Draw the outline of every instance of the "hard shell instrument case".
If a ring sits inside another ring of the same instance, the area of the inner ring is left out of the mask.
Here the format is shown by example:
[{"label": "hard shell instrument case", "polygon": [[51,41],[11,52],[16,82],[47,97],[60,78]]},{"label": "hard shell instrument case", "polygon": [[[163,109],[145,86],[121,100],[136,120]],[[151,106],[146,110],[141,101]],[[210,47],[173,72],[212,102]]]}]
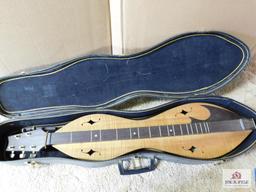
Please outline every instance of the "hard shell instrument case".
[{"label": "hard shell instrument case", "polygon": [[[105,113],[130,118],[146,118],[178,105],[193,102],[207,102],[224,107],[249,118],[256,118],[256,112],[246,106],[231,99],[218,96],[211,95],[215,90],[219,89],[235,78],[246,66],[250,60],[250,50],[243,42],[232,36],[221,32],[199,32],[180,35],[170,39],[148,50],[130,56],[89,56],[72,60],[68,62],[32,72],[0,79],[0,114],[6,118],[0,125],[0,160],[4,162],[15,163],[25,162],[29,164],[37,163],[70,162],[92,167],[107,165],[113,163],[118,163],[122,174],[138,173],[153,170],[160,159],[189,163],[202,163],[207,161],[188,159],[159,152],[139,151],[109,161],[95,162],[75,160],[54,149],[43,150],[33,159],[11,160],[4,151],[7,144],[7,136],[19,131],[24,127],[33,126],[54,127],[63,125],[82,116],[93,113]],[[168,98],[174,101],[149,109],[129,111],[118,109],[119,105],[131,100],[142,97],[159,98]],[[256,134],[254,130],[241,145],[220,159],[224,159],[235,156],[246,150],[255,143]],[[140,158],[148,160],[148,166],[139,169],[127,170],[122,165],[126,160]]]}]

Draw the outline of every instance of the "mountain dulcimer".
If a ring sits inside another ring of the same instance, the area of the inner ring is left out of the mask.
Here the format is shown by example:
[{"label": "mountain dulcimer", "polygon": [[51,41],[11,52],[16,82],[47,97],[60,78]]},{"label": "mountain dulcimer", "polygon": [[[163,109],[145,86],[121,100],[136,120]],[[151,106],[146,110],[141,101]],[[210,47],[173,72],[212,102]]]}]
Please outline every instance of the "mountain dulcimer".
[{"label": "mountain dulcimer", "polygon": [[37,127],[32,130],[8,136],[8,145],[6,151],[10,156],[10,158],[25,158],[29,156],[35,157],[41,149],[50,146],[71,157],[84,160],[91,160],[95,161],[112,159],[140,149],[164,152],[190,158],[201,159],[211,159],[220,157],[230,152],[242,143],[246,138],[255,128],[255,123],[253,119],[245,118],[227,109],[212,104],[204,103],[191,103],[178,106],[163,112],[155,116],[149,118],[137,120],[120,117],[104,114],[93,114],[81,117],[67,124],[53,132],[49,132]]}]

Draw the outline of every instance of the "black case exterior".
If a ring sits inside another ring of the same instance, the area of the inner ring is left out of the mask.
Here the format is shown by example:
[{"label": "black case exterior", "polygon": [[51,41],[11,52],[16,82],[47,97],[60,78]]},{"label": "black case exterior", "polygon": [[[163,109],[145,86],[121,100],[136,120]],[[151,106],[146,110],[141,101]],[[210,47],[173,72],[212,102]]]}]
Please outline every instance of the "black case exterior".
[{"label": "black case exterior", "polygon": [[[103,113],[116,115],[129,118],[145,118],[181,104],[198,101],[211,103],[225,107],[246,117],[255,118],[255,111],[242,104],[228,98],[208,96],[207,95],[220,88],[229,82],[239,74],[250,61],[250,53],[248,47],[235,37],[219,32],[205,32],[203,33],[191,33],[178,36],[148,50],[137,54],[123,57],[113,56],[97,56],[81,58],[33,73],[5,78],[0,81],[0,100],[2,115],[10,119],[0,124],[1,146],[0,160],[4,161],[8,160],[4,153],[4,149],[6,145],[6,136],[26,126],[60,126],[81,116],[93,113]],[[120,163],[119,166],[122,174],[129,174],[152,170],[158,159],[166,159],[191,163],[202,162],[161,153],[140,151],[111,161],[101,162],[93,162],[73,160],[55,150],[48,152],[42,151],[36,160],[41,162],[54,161],[71,161],[90,166],[98,166],[120,161],[129,157],[140,156],[148,157],[152,161],[150,166],[145,169],[125,172]],[[151,109],[138,111],[131,111],[113,110],[120,104],[131,99],[144,96],[158,98],[168,98],[177,100]],[[255,131],[236,149],[222,159],[237,155],[249,148],[255,141]],[[21,161],[34,161],[30,159]]]}]

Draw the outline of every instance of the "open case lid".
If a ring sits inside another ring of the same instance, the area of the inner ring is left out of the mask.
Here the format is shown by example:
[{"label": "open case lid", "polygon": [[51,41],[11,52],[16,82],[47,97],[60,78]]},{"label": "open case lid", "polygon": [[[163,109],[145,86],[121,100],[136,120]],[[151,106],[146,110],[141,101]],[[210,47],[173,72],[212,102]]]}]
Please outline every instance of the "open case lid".
[{"label": "open case lid", "polygon": [[173,38],[141,53],[123,57],[115,56],[94,56],[81,58],[43,70],[33,73],[20,76],[9,77],[1,80],[0,85],[0,102],[3,115],[30,115],[38,111],[67,110],[102,108],[108,108],[119,103],[132,98],[142,96],[153,96],[162,97],[179,98],[197,95],[202,95],[210,93],[221,87],[230,81],[248,64],[250,56],[248,47],[241,41],[227,34],[219,32],[204,32],[200,33],[194,33],[184,34]]}]

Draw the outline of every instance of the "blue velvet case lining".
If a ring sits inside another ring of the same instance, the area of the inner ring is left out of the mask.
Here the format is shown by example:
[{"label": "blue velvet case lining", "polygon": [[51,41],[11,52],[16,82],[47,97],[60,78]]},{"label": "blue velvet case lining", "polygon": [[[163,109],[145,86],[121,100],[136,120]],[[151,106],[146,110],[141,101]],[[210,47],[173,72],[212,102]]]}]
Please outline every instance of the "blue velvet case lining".
[{"label": "blue velvet case lining", "polygon": [[0,81],[0,95],[1,107],[4,113],[19,113],[51,107],[76,106],[94,107],[101,106],[136,96],[149,95],[159,96],[163,95],[177,98],[194,95],[210,93],[228,82],[236,76],[245,66],[249,60],[249,51],[247,46],[237,39],[229,35],[218,32],[209,32],[205,33],[195,33],[185,34],[171,39],[151,49],[141,53],[124,57],[110,56],[106,57],[100,56],[82,58],[41,72],[24,76],[18,76]]}]

